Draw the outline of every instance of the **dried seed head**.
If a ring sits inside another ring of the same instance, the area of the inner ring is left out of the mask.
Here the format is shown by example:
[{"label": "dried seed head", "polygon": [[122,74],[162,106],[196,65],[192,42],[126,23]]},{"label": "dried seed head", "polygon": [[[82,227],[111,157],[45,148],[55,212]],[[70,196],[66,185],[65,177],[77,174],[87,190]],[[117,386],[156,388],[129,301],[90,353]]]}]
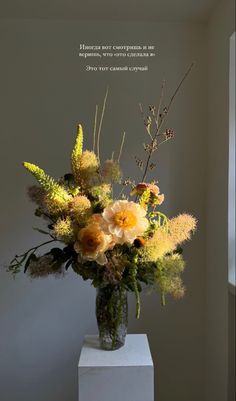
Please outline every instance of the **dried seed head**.
[{"label": "dried seed head", "polygon": [[175,132],[174,134],[174,130],[170,129],[166,129],[165,133],[164,133],[166,140],[168,140],[174,138]]},{"label": "dried seed head", "polygon": [[149,105],[149,108],[150,112],[154,113],[155,111],[155,106],[153,105]]},{"label": "dried seed head", "polygon": [[150,170],[153,170],[156,166],[156,164],[155,163],[151,163],[150,166]]},{"label": "dried seed head", "polygon": [[138,167],[142,170],[143,166],[143,161],[139,158],[135,156],[135,161]]},{"label": "dried seed head", "polygon": [[166,115],[168,111],[167,107],[164,107],[163,110],[163,114]]}]

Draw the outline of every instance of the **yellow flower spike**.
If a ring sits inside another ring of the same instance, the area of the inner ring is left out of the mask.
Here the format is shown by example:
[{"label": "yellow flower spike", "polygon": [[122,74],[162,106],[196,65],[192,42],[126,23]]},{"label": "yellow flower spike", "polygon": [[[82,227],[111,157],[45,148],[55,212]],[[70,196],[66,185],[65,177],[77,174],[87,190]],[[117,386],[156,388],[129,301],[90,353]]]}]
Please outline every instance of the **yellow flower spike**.
[{"label": "yellow flower spike", "polygon": [[79,177],[80,162],[81,154],[82,156],[83,144],[83,130],[82,125],[78,124],[77,129],[77,133],[74,147],[72,151],[71,158],[71,166],[72,172],[75,178]]},{"label": "yellow flower spike", "polygon": [[45,173],[43,169],[42,169],[36,165],[28,162],[23,162],[23,166],[30,172],[31,172],[36,179],[42,187],[48,194],[50,199],[54,199],[58,198],[65,202],[69,200],[70,196],[64,188],[60,185],[51,177]]}]

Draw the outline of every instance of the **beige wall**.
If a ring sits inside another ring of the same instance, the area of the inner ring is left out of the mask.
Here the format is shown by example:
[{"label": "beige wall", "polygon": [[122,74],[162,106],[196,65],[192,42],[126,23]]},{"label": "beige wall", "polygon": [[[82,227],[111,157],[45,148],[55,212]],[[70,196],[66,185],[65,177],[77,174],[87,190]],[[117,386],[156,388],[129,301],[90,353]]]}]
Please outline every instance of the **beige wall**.
[{"label": "beige wall", "polygon": [[234,0],[222,0],[210,18],[208,28],[208,104],[208,126],[207,179],[207,254],[206,265],[207,269],[206,284],[207,288],[206,319],[206,401],[223,401],[227,400],[228,342],[228,253],[227,230],[228,202],[227,198],[228,186],[228,162],[229,108],[228,104],[229,94],[228,88],[229,80],[229,39],[234,29]]}]

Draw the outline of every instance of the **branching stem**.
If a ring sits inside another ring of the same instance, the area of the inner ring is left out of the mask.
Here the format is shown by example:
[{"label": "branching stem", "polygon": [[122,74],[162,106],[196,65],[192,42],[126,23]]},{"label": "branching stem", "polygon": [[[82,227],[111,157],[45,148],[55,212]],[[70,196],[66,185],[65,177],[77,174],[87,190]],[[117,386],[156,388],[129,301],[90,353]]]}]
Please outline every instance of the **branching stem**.
[{"label": "branching stem", "polygon": [[[169,113],[171,106],[181,87],[191,71],[195,63],[193,61],[190,66],[188,68],[180,82],[177,86],[173,94],[170,99],[169,103],[164,114],[161,117],[159,122],[155,119],[157,127],[156,126],[156,131],[155,135],[152,140],[150,145],[150,149],[148,155],[144,171],[142,179],[142,183],[146,178],[149,167],[152,154],[156,148],[157,143],[156,145],[157,138],[160,133],[160,130],[166,118]],[[162,87],[161,98],[159,106],[160,108],[161,106],[162,99],[163,95],[164,87],[164,83],[163,81]],[[159,112],[160,114],[160,109]]]}]

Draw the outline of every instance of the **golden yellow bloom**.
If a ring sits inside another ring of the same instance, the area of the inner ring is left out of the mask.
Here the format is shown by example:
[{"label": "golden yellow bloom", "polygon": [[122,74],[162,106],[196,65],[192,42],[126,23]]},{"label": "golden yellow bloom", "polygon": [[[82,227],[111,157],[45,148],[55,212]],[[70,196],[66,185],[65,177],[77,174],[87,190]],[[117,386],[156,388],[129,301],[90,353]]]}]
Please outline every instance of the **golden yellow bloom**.
[{"label": "golden yellow bloom", "polygon": [[113,239],[111,235],[107,234],[102,230],[100,225],[98,222],[94,221],[84,228],[79,231],[78,237],[78,241],[75,242],[74,247],[75,251],[81,255],[82,259],[86,260],[95,261],[99,264],[103,265],[108,261],[105,255],[105,251],[112,247],[113,243]]},{"label": "golden yellow bloom", "polygon": [[197,220],[192,216],[188,214],[183,214],[171,219],[169,222],[169,230],[170,236],[172,240],[176,245],[181,243],[191,238],[191,232],[195,231],[197,223]]},{"label": "golden yellow bloom", "polygon": [[141,236],[145,232],[149,225],[148,221],[146,217],[146,212],[140,205],[133,202],[129,202],[126,200],[121,200],[113,203],[104,209],[103,217],[107,224],[108,230],[116,239],[117,242],[121,244],[126,243],[133,243],[133,242],[137,236]]}]

